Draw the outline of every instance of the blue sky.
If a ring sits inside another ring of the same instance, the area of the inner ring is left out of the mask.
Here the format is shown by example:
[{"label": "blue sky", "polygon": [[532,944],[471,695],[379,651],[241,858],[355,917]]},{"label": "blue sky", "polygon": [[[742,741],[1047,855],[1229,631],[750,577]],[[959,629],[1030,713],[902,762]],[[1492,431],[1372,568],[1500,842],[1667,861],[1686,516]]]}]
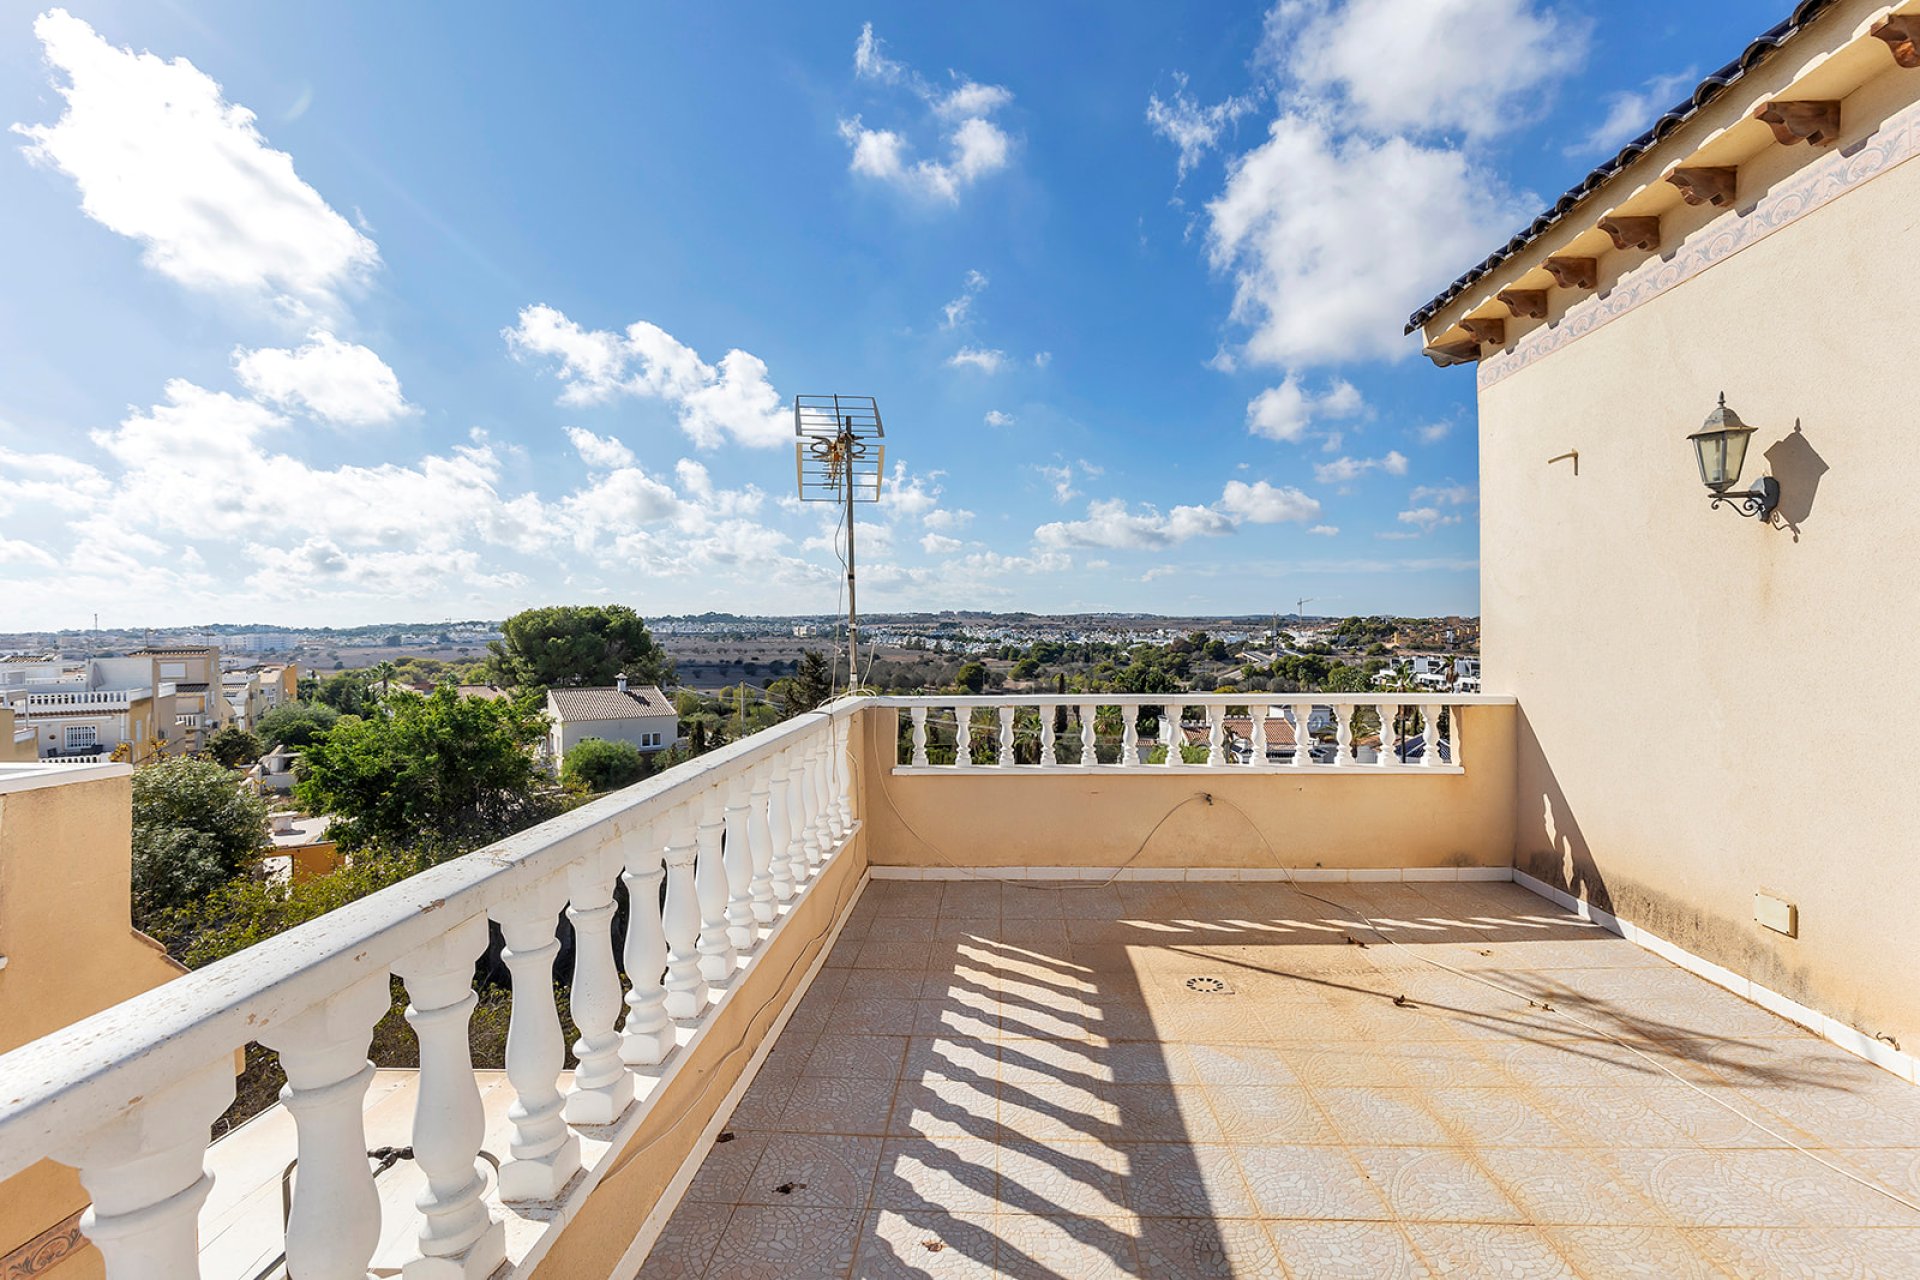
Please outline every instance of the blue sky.
[{"label": "blue sky", "polygon": [[1280,4],[650,5],[79,3],[66,10],[8,9],[0,28],[0,405],[0,628],[259,621],[309,625],[500,615],[533,603],[621,599],[644,611],[831,612],[838,578],[828,515],[792,502],[791,396],[832,390],[876,395],[888,422],[888,497],[861,514],[864,607],[1266,612],[1312,596],[1314,613],[1477,611],[1477,472],[1470,371],[1433,371],[1399,330],[1406,315],[1777,17],[1771,5],[1525,0],[1280,0]]}]

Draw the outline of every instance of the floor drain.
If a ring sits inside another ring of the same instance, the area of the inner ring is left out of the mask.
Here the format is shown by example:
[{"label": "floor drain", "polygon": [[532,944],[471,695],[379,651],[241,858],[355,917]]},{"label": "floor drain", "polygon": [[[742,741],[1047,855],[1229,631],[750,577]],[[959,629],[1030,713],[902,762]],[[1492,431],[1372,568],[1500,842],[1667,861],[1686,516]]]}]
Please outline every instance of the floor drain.
[{"label": "floor drain", "polygon": [[1218,977],[1210,976],[1197,976],[1186,980],[1185,985],[1188,989],[1200,994],[1233,994],[1232,989],[1226,981]]}]

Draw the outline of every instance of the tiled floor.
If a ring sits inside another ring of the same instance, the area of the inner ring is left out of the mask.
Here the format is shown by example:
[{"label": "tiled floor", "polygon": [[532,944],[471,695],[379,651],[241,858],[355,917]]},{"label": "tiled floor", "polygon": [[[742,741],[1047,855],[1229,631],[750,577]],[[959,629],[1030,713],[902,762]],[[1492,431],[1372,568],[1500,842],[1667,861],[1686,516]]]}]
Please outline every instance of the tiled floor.
[{"label": "tiled floor", "polygon": [[[1920,1090],[1506,883],[1307,885],[1338,909],[1279,884],[1126,882],[1103,888],[1042,889],[982,882],[878,882],[866,888],[841,938],[640,1273],[644,1277],[1177,1277],[1874,1277],[1920,1276],[1920,1213],[1823,1167],[1775,1135],[1920,1202]],[[1536,1006],[1423,963],[1425,955],[1533,994]],[[1602,1026],[1706,1092],[1698,1091],[1559,1012]],[[1391,947],[1352,921],[1367,912],[1407,945]]]}]

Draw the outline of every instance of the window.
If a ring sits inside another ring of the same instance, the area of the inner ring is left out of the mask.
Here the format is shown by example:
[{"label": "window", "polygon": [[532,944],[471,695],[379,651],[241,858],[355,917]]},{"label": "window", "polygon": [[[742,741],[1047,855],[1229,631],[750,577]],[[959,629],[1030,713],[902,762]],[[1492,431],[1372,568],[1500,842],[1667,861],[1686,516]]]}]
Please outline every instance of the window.
[{"label": "window", "polygon": [[662,746],[662,734],[658,731],[646,731],[642,733],[640,745],[644,748],[648,747],[657,748]]},{"label": "window", "polygon": [[98,745],[97,731],[94,726],[74,725],[65,727],[65,749],[70,752],[91,751]]},{"label": "window", "polygon": [[161,662],[160,667],[161,679],[175,679],[184,680],[186,676],[186,664],[182,662]]}]

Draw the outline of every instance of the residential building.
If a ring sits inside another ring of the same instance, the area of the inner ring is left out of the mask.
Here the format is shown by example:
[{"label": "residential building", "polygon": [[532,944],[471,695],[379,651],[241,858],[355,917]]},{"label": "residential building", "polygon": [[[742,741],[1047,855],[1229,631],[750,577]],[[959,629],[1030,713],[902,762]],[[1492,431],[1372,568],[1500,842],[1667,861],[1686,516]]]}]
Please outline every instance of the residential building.
[{"label": "residential building", "polygon": [[646,752],[657,752],[673,746],[678,736],[678,715],[673,703],[655,686],[630,686],[623,674],[612,687],[551,689],[545,706],[551,721],[547,750],[557,769],[571,749],[584,739],[595,738],[629,743]]},{"label": "residential building", "polygon": [[[1909,549],[1920,544],[1920,492],[1889,479],[1884,450],[1913,420],[1898,344],[1920,317],[1903,258],[1920,190],[1920,1],[1810,0],[1412,320],[1438,361],[1478,366],[1485,675],[1492,691],[1276,696],[1294,725],[1334,716],[1332,752],[1151,764],[1140,721],[1169,695],[848,697],[700,757],[0,1057],[0,1176],[54,1156],[79,1167],[110,1276],[252,1276],[284,1250],[291,1275],[428,1274],[612,1280],[644,1275],[1179,1274],[1913,1276],[1920,1199],[1920,991],[1906,967],[1920,942],[1913,849],[1920,808],[1886,691],[1863,683],[1886,641],[1920,625]],[[470,1069],[472,970],[497,925],[517,993],[504,1079]],[[1751,470],[1776,486],[1704,490],[1690,439],[1723,392],[1758,437]],[[208,1148],[207,1127],[233,1097],[230,1053],[258,1039],[288,1066],[287,1102]],[[421,1069],[375,1073],[365,1056],[398,977],[407,988]],[[573,1072],[552,986],[561,910],[572,928]],[[1810,749],[1780,728],[1868,725],[1861,744]],[[1179,696],[1193,721],[1246,705],[1247,693]],[[1056,702],[1080,708],[1079,754],[1053,728]],[[1619,662],[1617,616],[1629,600],[1637,662]],[[406,1146],[414,1157],[376,1176],[365,1150]],[[1156,713],[1159,746],[1182,741],[1182,717]],[[10,815],[0,834],[52,838]],[[280,1177],[298,1159],[283,1229]],[[1379,724],[1374,764],[1352,750]],[[629,909],[615,953],[616,885]]]},{"label": "residential building", "polygon": [[11,706],[0,702],[0,763],[32,761],[38,759],[38,743],[36,731],[32,725],[16,725],[15,713]]},{"label": "residential building", "polygon": [[224,693],[220,648],[212,644],[141,648],[129,655],[129,659],[147,659],[153,664],[156,680],[171,683],[175,689],[174,726],[182,750],[190,754],[201,750],[207,738],[231,720],[233,713]]},{"label": "residential building", "polygon": [[15,731],[31,730],[39,759],[69,763],[91,763],[109,759],[117,752],[134,763],[142,763],[154,756],[190,748],[187,729],[180,725],[175,683],[158,677],[159,663],[151,658],[90,659],[72,666],[50,660],[0,665],[0,699],[14,711]]}]

